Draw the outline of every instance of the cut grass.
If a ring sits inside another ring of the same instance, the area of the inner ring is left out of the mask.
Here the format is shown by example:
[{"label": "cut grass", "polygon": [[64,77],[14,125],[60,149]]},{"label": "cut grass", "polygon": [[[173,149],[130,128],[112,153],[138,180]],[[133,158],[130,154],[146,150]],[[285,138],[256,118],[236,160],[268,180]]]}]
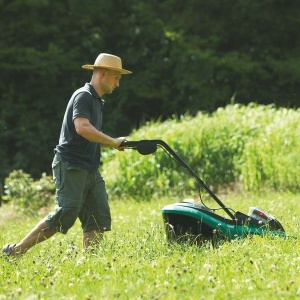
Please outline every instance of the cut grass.
[{"label": "cut grass", "polygon": [[[57,234],[50,240],[36,246],[18,261],[8,262],[1,257],[0,299],[179,299],[293,299],[300,295],[300,281],[299,272],[300,266],[299,243],[298,239],[286,239],[267,237],[256,237],[225,243],[214,249],[208,245],[202,248],[185,244],[167,244],[160,210],[165,205],[180,199],[165,199],[148,202],[122,201],[112,201],[113,230],[105,235],[105,239],[93,254],[82,254],[81,249],[81,231],[79,222],[65,235]],[[228,194],[223,196],[224,203],[233,208],[247,213],[249,206],[257,206],[276,216],[289,234],[299,237],[299,229],[300,195],[281,193],[263,194]],[[37,218],[24,218],[14,214],[14,218],[7,218],[0,223],[1,235],[0,242],[3,244],[20,240],[37,222]],[[8,206],[0,208],[0,221],[6,213]],[[216,207],[213,202],[207,201],[207,205]]]}]

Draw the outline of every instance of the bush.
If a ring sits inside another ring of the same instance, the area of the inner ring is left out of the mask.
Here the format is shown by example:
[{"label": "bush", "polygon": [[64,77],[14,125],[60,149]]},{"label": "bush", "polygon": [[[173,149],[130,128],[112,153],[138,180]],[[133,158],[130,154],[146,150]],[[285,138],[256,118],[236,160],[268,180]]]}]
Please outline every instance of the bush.
[{"label": "bush", "polygon": [[[158,122],[150,122],[138,130],[131,133],[130,140],[153,139],[160,139],[165,141],[208,186],[216,191],[219,187],[238,186],[249,191],[256,191],[264,189],[282,190],[296,192],[300,190],[300,163],[298,158],[300,154],[299,140],[300,136],[300,110],[286,109],[277,109],[272,106],[260,106],[252,104],[247,106],[237,105],[231,105],[219,109],[213,114],[200,113],[195,117],[186,116],[170,119],[162,123]],[[196,197],[195,181],[185,169],[179,166],[163,150],[159,149],[155,154],[144,156],[132,150],[119,151],[103,150],[103,164],[101,172],[107,184],[107,191],[112,199],[116,198],[142,200],[149,200],[164,196],[180,199],[184,197]],[[55,190],[51,177],[44,175],[36,182],[29,175],[19,170],[11,173],[5,183],[7,198],[22,210],[35,211],[52,203]]]},{"label": "bush", "polygon": [[17,209],[27,213],[33,213],[38,211],[42,208],[53,204],[55,191],[55,187],[50,176],[43,174],[39,180],[35,181],[33,179],[30,175],[26,173],[21,170],[14,170],[5,180],[5,192],[7,196],[7,200],[11,201],[12,205],[17,208]]},{"label": "bush", "polygon": [[[246,190],[255,191],[266,188],[278,190],[300,191],[300,182],[299,178],[300,166],[299,162],[300,150],[298,143],[300,136],[300,110],[286,109],[277,109],[272,106],[260,106],[251,104],[247,106],[237,105],[230,105],[224,108],[219,108],[214,114],[206,114],[200,113],[194,118],[187,116],[179,118],[170,119],[163,123],[152,122],[132,133],[130,140],[151,139],[161,139],[168,143],[171,147],[203,180],[207,185],[216,189],[221,186],[233,185],[237,184]],[[107,152],[104,158],[103,175],[106,180],[109,192],[120,197],[131,197],[145,199],[172,194],[178,197],[192,192],[195,187],[190,176],[162,151],[157,151],[156,154],[145,157],[133,151],[127,150],[118,154]]]}]

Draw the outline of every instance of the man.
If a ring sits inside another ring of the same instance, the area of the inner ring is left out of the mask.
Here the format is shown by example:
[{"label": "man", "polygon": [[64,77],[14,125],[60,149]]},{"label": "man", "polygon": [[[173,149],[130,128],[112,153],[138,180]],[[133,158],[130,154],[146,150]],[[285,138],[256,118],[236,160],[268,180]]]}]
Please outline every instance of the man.
[{"label": "man", "polygon": [[91,81],[74,93],[68,103],[63,121],[58,145],[54,149],[55,154],[52,165],[54,182],[56,187],[56,206],[54,211],[36,225],[20,243],[6,245],[3,249],[3,256],[18,256],[23,254],[35,245],[49,238],[58,232],[65,234],[74,224],[77,218],[81,221],[83,233],[83,248],[87,249],[97,244],[102,238],[104,231],[111,230],[111,216],[104,182],[98,170],[101,156],[101,147],[109,147],[118,149],[125,137],[113,138],[101,132],[102,118],[102,112],[104,101],[100,98],[105,94],[111,94],[115,88],[119,87],[119,83],[122,74],[128,74],[132,72],[122,68],[122,62],[120,58],[110,54],[102,53],[96,59],[94,65],[84,65],[83,68],[93,70]]}]

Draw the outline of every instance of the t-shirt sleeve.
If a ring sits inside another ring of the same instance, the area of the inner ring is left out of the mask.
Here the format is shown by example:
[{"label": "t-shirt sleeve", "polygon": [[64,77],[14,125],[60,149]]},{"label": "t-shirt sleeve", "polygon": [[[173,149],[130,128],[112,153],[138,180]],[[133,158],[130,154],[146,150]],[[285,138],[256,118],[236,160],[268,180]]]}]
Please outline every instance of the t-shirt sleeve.
[{"label": "t-shirt sleeve", "polygon": [[79,93],[74,99],[73,104],[73,111],[72,120],[74,121],[75,118],[82,117],[86,118],[90,120],[91,120],[92,114],[92,105],[91,101],[92,96],[87,92],[81,92],[83,93]]}]

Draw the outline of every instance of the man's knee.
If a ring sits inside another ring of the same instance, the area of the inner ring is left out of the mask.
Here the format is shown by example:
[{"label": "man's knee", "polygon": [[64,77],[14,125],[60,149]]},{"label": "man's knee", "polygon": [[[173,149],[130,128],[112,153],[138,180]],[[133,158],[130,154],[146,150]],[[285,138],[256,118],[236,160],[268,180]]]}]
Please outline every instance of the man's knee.
[{"label": "man's knee", "polygon": [[46,217],[45,221],[49,226],[49,230],[54,230],[61,233],[66,234],[68,231],[74,224],[78,216],[78,208],[76,207],[58,207],[51,213]]}]

